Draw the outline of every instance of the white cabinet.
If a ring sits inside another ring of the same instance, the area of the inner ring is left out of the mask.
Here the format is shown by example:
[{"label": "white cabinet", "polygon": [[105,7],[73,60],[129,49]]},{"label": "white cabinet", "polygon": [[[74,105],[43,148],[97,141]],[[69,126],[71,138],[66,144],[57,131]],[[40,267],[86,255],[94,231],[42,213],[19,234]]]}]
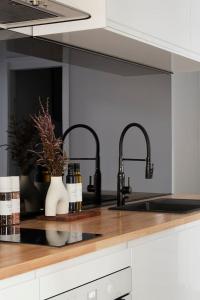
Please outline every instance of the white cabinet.
[{"label": "white cabinet", "polygon": [[105,12],[106,6],[106,0],[59,0],[61,3],[85,12],[91,16],[90,18],[83,20],[56,23],[56,24],[37,25],[33,27],[33,35],[36,36],[46,35],[60,33],[60,34],[64,33],[75,32],[93,29],[98,28],[104,28],[106,25],[106,10]]},{"label": "white cabinet", "polygon": [[[3,300],[39,300],[39,281],[35,279],[29,280],[30,274],[23,274],[25,275],[21,275],[9,278],[5,280],[1,280],[0,283],[0,299]],[[34,277],[34,276],[35,275],[31,276]]]},{"label": "white cabinet", "polygon": [[200,30],[199,27],[198,9],[195,9],[200,5],[197,0],[170,0],[166,1],[154,0],[149,1],[145,0],[84,0],[58,0],[62,3],[84,11],[91,15],[91,19],[45,25],[33,26],[33,36],[41,36],[50,40],[80,47],[139,63],[174,72],[179,71],[180,67],[184,70],[200,70],[200,64],[192,62],[192,60],[200,62],[200,54],[198,34]]},{"label": "white cabinet", "polygon": [[[125,295],[131,291],[131,270],[129,267],[118,272],[116,272],[108,276],[104,277],[92,282],[77,288],[71,291],[64,293],[52,298],[52,300],[90,300],[88,299],[95,300],[105,300],[118,299]],[[132,299],[130,298],[123,298],[124,299]]]},{"label": "white cabinet", "polygon": [[[118,298],[131,292],[132,281],[131,276],[132,276],[131,265],[131,249],[128,250],[127,243],[107,248],[84,255],[55,264],[20,275],[8,278],[0,281],[0,300],[45,300],[54,297],[53,299],[74,300],[98,299],[106,300]],[[98,298],[95,297],[95,291],[97,291]]]},{"label": "white cabinet", "polygon": [[[84,262],[81,262],[81,258],[74,259],[68,262],[70,264],[66,267],[64,263],[53,266],[53,269],[51,266],[49,271],[47,267],[47,271],[40,270],[36,272],[36,277],[40,278],[39,279],[40,285],[40,299],[46,299],[68,291],[108,275],[128,267],[131,265],[131,256],[130,249],[125,249],[118,252],[113,252],[115,248],[111,249],[106,250],[105,255],[101,256],[102,251],[97,252],[98,257],[92,259],[92,255],[87,255],[88,259]],[[72,295],[75,297],[76,293]]]},{"label": "white cabinet", "polygon": [[[62,3],[90,14],[91,18],[83,20],[55,23],[56,24],[36,25],[29,31],[35,36],[41,36],[50,40],[67,44],[73,45],[124,59],[158,68],[175,72],[180,70],[177,64],[181,65],[187,72],[189,67],[193,70],[200,70],[200,64],[196,63],[195,68],[192,60],[200,62],[200,40],[199,35],[200,31],[199,10],[200,4],[198,0],[170,0],[166,1],[156,0],[146,1],[148,0],[83,0],[58,0]],[[27,34],[27,27],[14,30]]]},{"label": "white cabinet", "polygon": [[39,298],[38,287],[36,283],[37,282],[29,282],[20,285],[14,286],[4,290],[0,291],[0,299],[3,300],[38,300]]},{"label": "white cabinet", "polygon": [[[143,41],[165,49],[169,49],[173,46],[182,47],[186,49],[190,46],[190,41],[189,37],[190,31],[190,2],[193,0],[170,0],[166,1],[154,0],[149,1],[145,0],[91,0],[84,1],[78,0],[58,0],[62,3],[87,12],[91,15],[91,19],[78,21],[44,25],[34,26],[33,31],[33,35],[48,35],[58,33],[63,34],[93,29],[118,30],[120,35],[125,35],[129,34],[133,39],[136,38]],[[167,45],[171,43],[171,47]]]},{"label": "white cabinet", "polygon": [[134,300],[199,300],[200,298],[200,222],[199,221],[184,226],[184,225],[168,231],[159,233],[147,238],[142,239],[138,244],[131,243],[133,254],[133,290]]},{"label": "white cabinet", "polygon": [[188,48],[189,46],[189,29],[190,7],[190,0],[170,0],[166,1],[154,0],[149,1],[143,0],[125,0],[127,1],[119,0],[107,0],[107,15],[108,23],[110,20],[110,25],[117,28],[128,32],[136,36],[141,37],[145,40],[155,39],[159,39],[161,46],[164,41],[174,45],[179,47]]}]

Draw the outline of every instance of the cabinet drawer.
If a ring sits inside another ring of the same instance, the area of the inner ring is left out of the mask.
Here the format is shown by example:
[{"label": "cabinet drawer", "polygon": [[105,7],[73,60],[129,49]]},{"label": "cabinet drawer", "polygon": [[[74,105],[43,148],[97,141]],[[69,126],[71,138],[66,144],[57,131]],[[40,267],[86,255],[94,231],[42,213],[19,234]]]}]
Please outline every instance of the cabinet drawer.
[{"label": "cabinet drawer", "polygon": [[61,270],[44,276],[40,278],[40,299],[46,299],[55,296],[59,294],[70,290],[77,287],[93,281],[102,277],[123,269],[131,265],[131,249],[123,249],[125,250],[115,253],[99,258],[90,261],[73,267]]},{"label": "cabinet drawer", "polygon": [[[93,299],[104,300],[117,299],[122,296],[126,294],[131,292],[131,281],[132,279],[131,268],[127,268],[123,270],[110,275],[80,287],[52,298],[52,300],[84,300]],[[132,299],[127,297],[123,297],[123,299]]]}]

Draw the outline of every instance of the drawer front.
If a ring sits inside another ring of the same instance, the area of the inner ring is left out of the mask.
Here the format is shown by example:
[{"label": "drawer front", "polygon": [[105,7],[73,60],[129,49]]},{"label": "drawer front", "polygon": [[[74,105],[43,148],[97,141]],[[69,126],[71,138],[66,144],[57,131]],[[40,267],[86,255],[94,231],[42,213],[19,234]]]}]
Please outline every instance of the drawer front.
[{"label": "drawer front", "polygon": [[[123,295],[131,291],[131,268],[128,268],[121,271],[115,273],[93,282],[85,285],[74,290],[57,296],[51,299],[54,300],[98,300],[104,300],[117,299]],[[130,300],[129,296],[125,297],[122,297],[122,299]]]},{"label": "drawer front", "polygon": [[14,286],[9,287],[0,291],[0,299],[3,300],[38,300],[39,298],[39,284],[36,280],[34,281],[28,282]]},{"label": "drawer front", "polygon": [[124,297],[120,300],[132,300],[132,296],[130,295]]},{"label": "drawer front", "polygon": [[70,290],[108,275],[128,267],[131,266],[131,253],[130,249],[126,249],[119,252],[103,257],[75,266],[71,268],[61,270],[47,275],[40,278],[40,299],[46,299],[52,297]]}]

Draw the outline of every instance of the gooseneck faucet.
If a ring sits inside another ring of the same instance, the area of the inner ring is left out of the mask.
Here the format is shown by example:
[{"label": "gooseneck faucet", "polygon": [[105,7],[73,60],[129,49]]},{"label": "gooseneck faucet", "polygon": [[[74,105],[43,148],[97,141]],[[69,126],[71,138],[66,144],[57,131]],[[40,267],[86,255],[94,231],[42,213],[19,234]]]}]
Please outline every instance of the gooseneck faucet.
[{"label": "gooseneck faucet", "polygon": [[[123,130],[120,137],[119,146],[119,166],[117,178],[117,206],[120,206],[125,205],[126,194],[132,193],[131,192],[130,184],[130,180],[128,177],[128,186],[125,186],[125,180],[124,165],[123,161],[145,161],[146,163],[145,174],[145,178],[150,180],[153,176],[153,164],[151,164],[151,149],[150,140],[148,135],[147,132],[143,126],[137,123],[129,123]],[[146,153],[146,158],[142,159],[138,158],[124,158],[123,155],[123,143],[126,132],[132,127],[136,127],[140,129],[145,137],[147,154]]]},{"label": "gooseneck faucet", "polygon": [[88,192],[94,192],[95,194],[95,203],[98,205],[102,204],[101,203],[101,180],[100,161],[100,144],[99,139],[96,133],[90,126],[83,124],[77,124],[68,128],[64,133],[62,139],[64,144],[65,139],[69,133],[73,130],[77,128],[83,128],[89,131],[93,136],[95,140],[96,146],[96,154],[95,158],[81,158],[83,157],[75,158],[70,158],[70,160],[95,160],[95,169],[94,180],[94,184],[92,184],[92,178],[90,175],[90,182],[87,188]]}]

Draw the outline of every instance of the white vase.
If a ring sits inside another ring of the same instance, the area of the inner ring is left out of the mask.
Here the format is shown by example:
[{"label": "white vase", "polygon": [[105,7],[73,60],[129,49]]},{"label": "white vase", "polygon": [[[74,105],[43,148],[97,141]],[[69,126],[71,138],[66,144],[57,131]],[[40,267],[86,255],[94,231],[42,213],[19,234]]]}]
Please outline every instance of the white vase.
[{"label": "white vase", "polygon": [[67,214],[69,211],[69,196],[67,191],[64,185],[62,180],[62,176],[54,177],[54,175],[51,179],[50,185],[46,196],[45,205],[45,216],[56,216],[56,214]]}]

